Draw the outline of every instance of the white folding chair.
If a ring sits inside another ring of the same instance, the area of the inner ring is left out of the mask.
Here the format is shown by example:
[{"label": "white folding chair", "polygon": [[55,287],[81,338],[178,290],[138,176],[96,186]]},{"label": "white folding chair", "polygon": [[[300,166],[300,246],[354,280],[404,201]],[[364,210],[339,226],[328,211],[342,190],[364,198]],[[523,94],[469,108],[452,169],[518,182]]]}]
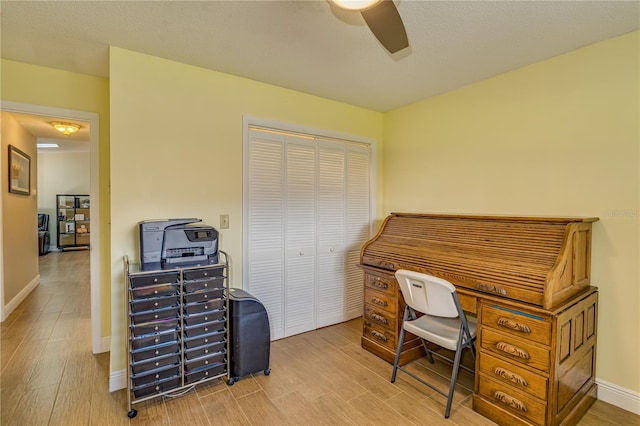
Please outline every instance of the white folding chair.
[{"label": "white folding chair", "polygon": [[[475,343],[477,332],[477,324],[468,321],[462,309],[454,286],[446,280],[422,273],[405,270],[398,270],[395,275],[406,303],[400,336],[392,374],[391,383],[395,382],[397,370],[400,370],[448,398],[444,417],[449,418],[459,367],[461,367],[473,373],[473,370],[460,364],[461,356],[463,349],[469,347],[475,359]],[[449,391],[447,393],[398,365],[405,334],[409,332],[421,338],[429,360],[433,364],[433,355],[453,363],[453,367]],[[454,360],[429,350],[426,342],[430,342],[455,352]],[[419,318],[416,313],[423,313]]]}]

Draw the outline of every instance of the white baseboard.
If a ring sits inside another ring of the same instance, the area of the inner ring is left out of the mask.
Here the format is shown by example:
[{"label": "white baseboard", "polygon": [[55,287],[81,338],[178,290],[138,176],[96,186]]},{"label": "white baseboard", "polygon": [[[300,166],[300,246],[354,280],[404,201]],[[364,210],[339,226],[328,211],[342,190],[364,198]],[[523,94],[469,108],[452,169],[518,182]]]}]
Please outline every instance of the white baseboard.
[{"label": "white baseboard", "polygon": [[40,281],[40,275],[38,274],[33,278],[31,282],[20,291],[8,304],[3,307],[2,312],[1,322],[8,318],[9,316],[32,291],[39,285]]},{"label": "white baseboard", "polygon": [[113,392],[127,387],[127,373],[126,369],[122,370],[116,371],[110,374],[109,383],[109,392]]},{"label": "white baseboard", "polygon": [[640,393],[629,390],[609,382],[599,379],[595,379],[598,386],[598,399],[638,415],[640,415]]}]

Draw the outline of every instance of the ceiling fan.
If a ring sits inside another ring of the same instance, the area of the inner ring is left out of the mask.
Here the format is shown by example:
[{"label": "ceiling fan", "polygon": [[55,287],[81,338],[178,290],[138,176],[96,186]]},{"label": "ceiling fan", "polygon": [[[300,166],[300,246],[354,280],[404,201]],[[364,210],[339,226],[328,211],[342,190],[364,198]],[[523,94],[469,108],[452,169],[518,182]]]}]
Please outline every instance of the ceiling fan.
[{"label": "ceiling fan", "polygon": [[330,2],[343,9],[354,11],[360,11],[367,25],[378,40],[389,52],[393,54],[409,46],[405,28],[398,11],[392,0],[329,0]]}]

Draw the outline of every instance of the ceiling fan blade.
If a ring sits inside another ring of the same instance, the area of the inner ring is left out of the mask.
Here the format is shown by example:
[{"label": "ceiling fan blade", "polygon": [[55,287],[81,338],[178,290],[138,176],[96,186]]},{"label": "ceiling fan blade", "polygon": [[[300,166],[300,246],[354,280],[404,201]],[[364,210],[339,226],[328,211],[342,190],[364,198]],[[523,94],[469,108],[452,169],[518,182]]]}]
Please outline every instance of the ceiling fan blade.
[{"label": "ceiling fan blade", "polygon": [[379,41],[390,53],[394,53],[405,48],[409,45],[404,25],[395,5],[392,0],[383,0],[380,4],[367,10],[360,12],[368,26]]}]

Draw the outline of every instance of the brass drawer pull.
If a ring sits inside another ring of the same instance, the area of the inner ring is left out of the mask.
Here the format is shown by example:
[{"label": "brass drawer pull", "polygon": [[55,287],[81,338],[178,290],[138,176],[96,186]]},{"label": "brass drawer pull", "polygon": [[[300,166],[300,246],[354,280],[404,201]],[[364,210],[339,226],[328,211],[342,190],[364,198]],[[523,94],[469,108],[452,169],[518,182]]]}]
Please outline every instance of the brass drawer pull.
[{"label": "brass drawer pull", "polygon": [[376,297],[372,297],[371,300],[372,303],[385,307],[389,304],[385,301]]},{"label": "brass drawer pull", "polygon": [[394,264],[392,263],[382,261],[378,260],[374,260],[375,263],[381,268],[388,270],[394,271],[395,269]]},{"label": "brass drawer pull", "polygon": [[387,319],[383,316],[379,314],[375,313],[372,313],[370,316],[372,320],[379,322],[386,325],[388,323]]},{"label": "brass drawer pull", "polygon": [[512,408],[523,412],[527,412],[528,410],[525,404],[521,401],[503,392],[499,391],[494,391],[493,395],[495,399],[508,406]]},{"label": "brass drawer pull", "polygon": [[525,359],[529,359],[530,357],[529,353],[525,350],[521,348],[517,347],[505,342],[500,341],[495,344],[497,349],[510,355],[516,356]]},{"label": "brass drawer pull", "polygon": [[505,296],[507,295],[507,290],[493,285],[481,283],[480,283],[476,285],[476,289],[489,292],[500,295]]},{"label": "brass drawer pull", "polygon": [[372,330],[370,334],[373,337],[384,342],[388,341],[387,340],[387,337],[382,333]]},{"label": "brass drawer pull", "polygon": [[497,367],[494,369],[494,373],[499,376],[516,384],[523,385],[521,386],[528,387],[528,382],[523,377],[517,374],[505,369],[501,367]]},{"label": "brass drawer pull", "polygon": [[509,329],[519,331],[525,333],[530,333],[531,331],[530,327],[524,324],[521,324],[508,318],[504,317],[500,317],[497,321],[498,325]]},{"label": "brass drawer pull", "polygon": [[382,289],[388,289],[388,285],[386,282],[382,282],[380,277],[376,277],[374,282],[371,284],[375,287]]}]

